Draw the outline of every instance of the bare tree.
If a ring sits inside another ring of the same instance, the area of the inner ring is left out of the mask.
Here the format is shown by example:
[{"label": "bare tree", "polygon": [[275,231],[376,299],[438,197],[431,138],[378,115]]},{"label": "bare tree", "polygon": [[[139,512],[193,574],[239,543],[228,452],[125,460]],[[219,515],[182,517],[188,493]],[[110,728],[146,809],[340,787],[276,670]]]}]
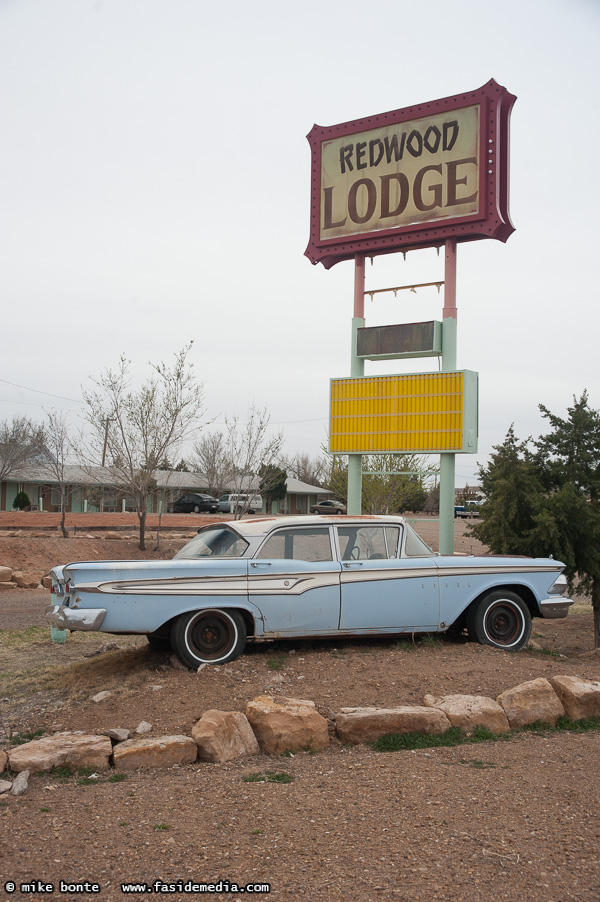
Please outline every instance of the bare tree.
[{"label": "bare tree", "polygon": [[280,465],[290,475],[307,484],[322,487],[325,483],[327,479],[329,471],[329,461],[323,456],[312,458],[306,453],[298,453],[293,456],[281,456]]},{"label": "bare tree", "polygon": [[[427,496],[426,482],[436,470],[421,455],[364,455],[363,462],[362,493],[361,506],[363,511],[370,514],[389,513],[401,513],[407,510],[420,510],[424,506]],[[342,455],[330,455],[329,470],[325,485],[335,496],[337,500],[345,501],[347,497],[348,458]]]},{"label": "bare tree", "polygon": [[26,417],[13,417],[12,422],[5,420],[0,423],[0,482],[44,452],[45,444],[45,434],[44,427],[36,424]]},{"label": "bare tree", "polygon": [[51,476],[53,481],[57,483],[60,497],[60,511],[61,515],[60,526],[63,537],[68,538],[68,532],[65,526],[66,512],[68,499],[73,490],[68,484],[66,472],[67,460],[73,451],[73,445],[71,440],[66,415],[54,411],[46,412],[47,419],[46,434],[46,458],[44,468]]},{"label": "bare tree", "polygon": [[232,493],[246,496],[234,508],[234,519],[242,518],[252,504],[252,495],[257,492],[260,478],[259,473],[262,468],[270,467],[279,459],[283,438],[282,431],[270,436],[269,431],[270,417],[266,408],[259,409],[253,405],[248,412],[247,423],[241,424],[237,416],[226,420],[225,444],[226,452],[226,459],[231,467],[229,486]]},{"label": "bare tree", "polygon": [[228,456],[229,450],[225,434],[222,431],[202,436],[194,446],[193,451],[192,463],[194,470],[202,474],[206,480],[206,487],[209,493],[218,499],[229,486],[229,482],[232,476],[232,465]]},{"label": "bare tree", "polygon": [[193,372],[193,366],[187,359],[192,344],[177,352],[173,366],[150,364],[153,373],[138,391],[130,390],[130,362],[122,355],[116,371],[107,369],[98,379],[92,380],[95,388],[83,394],[87,407],[86,417],[89,427],[85,456],[88,461],[103,461],[112,473],[115,487],[127,493],[134,501],[139,522],[139,549],[145,550],[145,530],[148,507],[148,497],[156,485],[156,471],[161,461],[178,453],[182,442],[197,428],[203,405],[203,385],[198,383]]}]

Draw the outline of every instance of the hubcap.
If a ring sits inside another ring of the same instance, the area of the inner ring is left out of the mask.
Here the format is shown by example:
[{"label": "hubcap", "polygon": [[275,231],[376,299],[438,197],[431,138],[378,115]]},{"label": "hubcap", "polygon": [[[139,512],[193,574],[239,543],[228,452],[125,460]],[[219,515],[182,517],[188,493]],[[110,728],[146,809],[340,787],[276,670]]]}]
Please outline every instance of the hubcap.
[{"label": "hubcap", "polygon": [[491,641],[497,645],[511,646],[517,642],[523,632],[524,624],[520,612],[507,602],[499,602],[491,607],[486,614],[485,625],[485,631]]},{"label": "hubcap", "polygon": [[233,623],[226,617],[217,613],[200,615],[189,629],[189,642],[191,650],[199,659],[212,660],[220,658],[230,650],[235,640],[235,631]]}]

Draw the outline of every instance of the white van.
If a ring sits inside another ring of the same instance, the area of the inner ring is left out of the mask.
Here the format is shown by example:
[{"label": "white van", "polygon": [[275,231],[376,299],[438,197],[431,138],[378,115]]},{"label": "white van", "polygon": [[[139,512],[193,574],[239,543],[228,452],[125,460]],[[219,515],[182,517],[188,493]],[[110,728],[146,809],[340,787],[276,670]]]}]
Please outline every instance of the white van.
[{"label": "white van", "polygon": [[238,511],[242,510],[251,514],[262,511],[263,500],[261,495],[253,495],[249,497],[247,494],[224,494],[219,500],[219,512],[233,513],[237,506]]}]

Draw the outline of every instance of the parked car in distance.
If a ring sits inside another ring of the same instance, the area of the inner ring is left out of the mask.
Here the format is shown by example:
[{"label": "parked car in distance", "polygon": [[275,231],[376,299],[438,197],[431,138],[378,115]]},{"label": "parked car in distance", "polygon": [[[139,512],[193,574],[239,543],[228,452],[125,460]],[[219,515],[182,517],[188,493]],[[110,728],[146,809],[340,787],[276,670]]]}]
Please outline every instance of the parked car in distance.
[{"label": "parked car in distance", "polygon": [[314,514],[345,514],[347,510],[346,506],[342,503],[334,500],[329,499],[317,503],[310,508],[310,512]]},{"label": "parked car in distance", "polygon": [[220,512],[230,513],[233,510],[243,511],[252,514],[262,511],[263,500],[261,495],[257,494],[250,496],[247,494],[226,494],[221,496],[218,502]]},{"label": "parked car in distance", "polygon": [[567,587],[563,564],[553,559],[435,554],[402,517],[381,516],[260,518],[214,523],[203,528],[169,561],[91,561],[57,566],[51,571],[53,603],[46,608],[47,620],[59,629],[94,630],[115,634],[147,634],[150,644],[171,647],[181,662],[191,668],[230,661],[242,653],[247,640],[387,635],[467,629],[470,639],[507,651],[521,650],[529,641],[533,617],[564,618],[572,601],[564,597]]},{"label": "parked car in distance", "polygon": [[186,493],[169,506],[169,512],[178,513],[194,513],[207,512],[214,513],[219,511],[219,500],[207,494],[199,493]]}]

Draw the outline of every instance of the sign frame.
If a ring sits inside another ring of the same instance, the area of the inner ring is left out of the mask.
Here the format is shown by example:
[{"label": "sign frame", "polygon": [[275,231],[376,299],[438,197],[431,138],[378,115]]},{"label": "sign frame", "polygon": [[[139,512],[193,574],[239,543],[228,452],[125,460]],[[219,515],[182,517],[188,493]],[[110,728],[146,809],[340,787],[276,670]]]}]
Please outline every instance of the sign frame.
[{"label": "sign frame", "polygon": [[[358,254],[373,255],[440,245],[450,238],[459,242],[491,237],[505,242],[514,230],[509,213],[509,131],[510,113],[517,98],[492,79],[481,88],[449,97],[327,127],[315,125],[307,136],[312,151],[310,239],[305,254],[314,265],[321,262],[327,270],[342,260],[352,259]],[[477,212],[466,215],[440,217],[393,227],[328,238],[322,236],[322,174],[323,146],[337,139],[349,140],[354,135],[391,126],[443,115],[476,106],[479,110],[478,158],[479,164],[478,180],[479,206]]]}]

